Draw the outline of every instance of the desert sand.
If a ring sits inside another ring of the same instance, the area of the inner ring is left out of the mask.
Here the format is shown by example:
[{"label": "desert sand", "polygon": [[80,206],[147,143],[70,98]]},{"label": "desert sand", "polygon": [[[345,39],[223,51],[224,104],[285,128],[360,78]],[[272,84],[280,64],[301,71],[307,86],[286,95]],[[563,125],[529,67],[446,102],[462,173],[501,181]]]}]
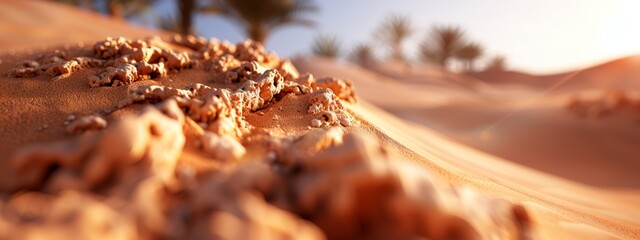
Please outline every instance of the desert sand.
[{"label": "desert sand", "polygon": [[520,164],[590,185],[613,188],[636,188],[640,186],[640,177],[636,171],[640,166],[637,160],[640,152],[636,146],[640,139],[640,109],[636,76],[640,76],[640,62],[638,57],[630,57],[575,72],[538,77],[530,75],[525,79],[514,76],[513,72],[477,73],[472,75],[490,77],[496,81],[489,85],[490,80],[480,80],[466,76],[448,76],[437,68],[427,69],[415,67],[408,72],[402,68],[387,64],[366,69],[351,65],[347,67],[328,59],[299,60],[295,62],[300,69],[321,76],[331,73],[335,76],[351,79],[363,99],[415,125],[425,126],[462,143]]},{"label": "desert sand", "polygon": [[[424,67],[409,74],[390,63],[378,72],[324,59],[287,61],[251,41],[232,43],[152,32],[48,2],[15,2],[3,3],[3,9],[49,9],[38,16],[57,23],[46,28],[54,33],[78,23],[63,22],[57,11],[84,17],[81,24],[98,25],[106,21],[99,34],[78,27],[74,36],[59,34],[46,35],[51,45],[43,46],[25,41],[43,42],[26,31],[3,27],[2,33],[13,36],[0,45],[3,50],[0,65],[0,150],[4,153],[0,158],[0,235],[10,239],[186,239],[418,239],[640,239],[640,195],[626,187],[637,187],[636,162],[630,160],[639,153],[629,143],[637,139],[637,99],[632,92],[622,94],[585,85],[578,91],[547,92],[528,86],[498,86],[470,77]],[[605,146],[589,138],[603,139],[603,135],[580,135],[595,128],[601,133],[616,133],[605,140],[612,149],[594,154]],[[2,15],[3,24],[10,21],[27,24],[30,16]],[[530,122],[512,119],[535,116]],[[564,153],[575,158],[560,161]],[[539,148],[516,148],[528,144]]]}]

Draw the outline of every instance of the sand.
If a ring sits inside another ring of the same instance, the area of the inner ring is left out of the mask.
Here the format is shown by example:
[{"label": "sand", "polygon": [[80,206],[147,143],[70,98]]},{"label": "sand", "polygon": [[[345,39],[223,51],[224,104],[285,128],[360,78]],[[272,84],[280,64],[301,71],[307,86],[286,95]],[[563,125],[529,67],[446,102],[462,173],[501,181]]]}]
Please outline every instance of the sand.
[{"label": "sand", "polygon": [[[561,85],[551,90],[530,84],[520,84],[520,80],[511,80],[512,72],[492,73],[509,84],[482,85],[471,80],[467,86],[457,84],[468,77],[462,77],[444,88],[439,82],[437,69],[414,69],[407,78],[404,71],[391,69],[384,75],[375,74],[380,68],[368,70],[354,66],[345,67],[338,63],[324,59],[302,60],[294,62],[300,69],[322,76],[330,73],[336,76],[351,79],[359,91],[361,98],[407,121],[427,127],[467,145],[516,163],[593,186],[615,188],[640,188],[640,176],[635,173],[640,166],[636,160],[640,153],[636,146],[640,139],[640,115],[637,98],[640,88],[633,87],[635,81],[632,75],[610,74],[609,78],[601,74],[596,78],[586,73],[600,73],[622,71],[630,74],[637,65],[634,58],[626,58],[614,62],[622,65],[607,63],[589,68],[580,74],[559,74],[573,76],[567,84],[573,82],[576,87]],[[603,87],[595,79],[616,85],[621,87]],[[415,83],[416,76],[426,76],[422,82]],[[410,94],[411,98],[401,97]]]},{"label": "sand", "polygon": [[[461,87],[441,87],[437,79],[426,79],[419,83],[401,78],[404,74],[437,76],[436,69],[414,69],[408,73],[397,69],[381,76],[379,68],[368,69],[327,59],[313,58],[293,61],[303,71],[308,71],[320,76],[330,74],[352,80],[362,100],[363,116],[383,118],[373,125],[384,130],[383,134],[404,147],[411,147],[422,156],[429,156],[425,165],[453,181],[460,181],[505,196],[513,196],[513,192],[505,193],[503,187],[529,196],[524,199],[539,198],[528,210],[539,208],[555,208],[542,211],[555,216],[545,216],[547,223],[545,230],[563,228],[578,230],[574,226],[582,226],[581,230],[569,234],[574,238],[581,231],[602,233],[601,238],[633,238],[638,231],[637,213],[638,187],[637,163],[638,121],[639,114],[634,104],[637,94],[629,88],[622,92],[585,86],[576,91],[555,93],[517,84],[484,86],[475,84]],[[556,212],[560,208],[567,209],[583,219],[591,218],[592,224],[569,224],[575,220],[564,220],[567,224],[555,225],[557,217],[569,214]],[[618,221],[629,221],[629,235],[612,233],[616,230],[600,228],[604,225],[619,227]],[[595,105],[605,113],[591,116],[577,114],[575,108],[582,112]],[[629,104],[621,102],[616,95],[627,96]],[[556,232],[549,235],[543,234],[547,238],[559,238]],[[605,208],[610,216],[600,215]],[[619,206],[611,201],[621,201]]]},{"label": "sand", "polygon": [[[465,128],[479,120],[491,122],[496,108],[517,109],[518,104],[495,104],[496,99],[507,98],[528,103],[527,99],[540,91],[521,86],[506,92],[482,81],[425,68],[403,83],[391,78],[401,76],[391,63],[383,74],[326,60],[296,61],[294,65],[248,40],[234,44],[195,37],[170,36],[139,29],[135,32],[149,37],[128,36],[128,25],[48,2],[2,3],[10,8],[49,9],[42,17],[61,20],[59,13],[83,16],[84,24],[110,22],[101,29],[111,37],[97,36],[79,28],[78,34],[87,38],[58,35],[52,37],[62,45],[46,47],[2,45],[6,51],[0,58],[0,152],[0,235],[10,239],[211,239],[547,239],[587,238],[592,239],[640,238],[640,202],[634,190],[604,189],[585,185],[514,163],[520,161],[464,144]],[[595,118],[582,114],[609,102],[618,103],[610,111],[633,114],[633,108],[611,95],[593,94],[587,96],[568,94],[536,102],[535,107],[559,109],[568,126],[571,121],[613,121],[612,126],[630,118],[613,114]],[[486,113],[467,116],[452,110],[424,117],[415,108],[454,109],[450,106],[485,109]],[[635,148],[625,148],[620,141],[611,144],[631,152],[616,151],[633,156]],[[25,16],[8,16],[15,22],[29,22]],[[632,176],[622,168],[611,170],[625,177]],[[47,26],[52,31],[75,23]],[[634,180],[614,177],[616,184]],[[442,125],[429,126],[424,118]],[[613,166],[636,166],[616,162]],[[21,38],[37,40],[35,35]]]}]

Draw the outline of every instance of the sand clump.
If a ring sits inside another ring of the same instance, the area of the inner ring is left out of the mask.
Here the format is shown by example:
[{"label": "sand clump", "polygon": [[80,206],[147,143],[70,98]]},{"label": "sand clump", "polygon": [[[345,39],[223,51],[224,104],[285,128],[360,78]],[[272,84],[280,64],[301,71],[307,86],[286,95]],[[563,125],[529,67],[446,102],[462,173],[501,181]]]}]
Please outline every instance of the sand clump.
[{"label": "sand clump", "polygon": [[61,79],[69,76],[74,71],[88,64],[82,59],[67,59],[67,55],[64,51],[56,50],[55,51],[38,55],[35,60],[27,60],[23,62],[10,73],[11,76],[16,77],[32,77],[46,73],[53,77],[53,80]]},{"label": "sand clump", "polygon": [[[298,158],[289,164],[293,167],[300,169],[286,177],[293,186],[286,195],[296,200],[286,207],[300,215],[310,216],[310,220],[320,226],[330,239],[409,239],[419,237],[434,239],[509,239],[526,238],[525,234],[528,223],[527,215],[521,214],[522,208],[501,200],[496,200],[477,195],[469,199],[461,198],[463,190],[439,182],[428,173],[408,164],[391,165],[383,149],[376,143],[367,137],[351,133],[343,137],[336,137],[341,133],[330,130],[323,130],[325,138],[310,137],[317,141],[314,150],[320,150],[305,158]],[[490,204],[482,204],[466,209],[465,204],[481,201],[494,201]],[[358,226],[368,226],[366,231]]]},{"label": "sand clump", "polygon": [[[12,165],[20,176],[14,189],[25,189],[42,190],[48,192],[55,192],[65,190],[91,190],[103,184],[108,180],[113,181],[114,174],[121,174],[132,168],[129,165],[144,161],[153,166],[165,179],[169,179],[176,161],[180,154],[185,141],[181,123],[184,118],[174,101],[166,101],[161,109],[149,107],[136,117],[126,117],[104,131],[91,135],[86,135],[67,142],[35,144],[23,148],[12,160]],[[161,110],[167,111],[166,115],[161,113]],[[50,173],[52,166],[55,171]]]},{"label": "sand clump", "polygon": [[352,125],[349,116],[340,113],[344,108],[340,101],[345,101],[351,103],[357,102],[357,98],[353,86],[351,82],[347,80],[330,77],[316,80],[312,74],[304,74],[294,81],[301,86],[293,90],[299,92],[309,92],[313,91],[309,107],[307,112],[318,116],[310,121],[312,127],[330,126],[341,125],[346,127]]},{"label": "sand clump", "polygon": [[77,134],[82,133],[88,131],[94,131],[104,129],[107,125],[107,121],[100,116],[94,115],[90,115],[77,118],[73,115],[69,115],[74,117],[72,117],[65,122],[66,127],[66,131],[71,134]]},{"label": "sand clump", "polygon": [[93,54],[89,56],[81,56],[71,57],[60,51],[38,57],[36,60],[29,60],[13,70],[11,75],[15,77],[31,77],[43,74],[49,74],[55,80],[67,77],[75,71],[88,68],[99,68],[104,69],[97,74],[88,77],[88,83],[91,87],[128,85],[135,81],[146,79],[154,79],[165,76],[171,71],[190,67],[189,56],[184,52],[179,52],[166,48],[161,48],[156,45],[157,39],[141,40],[131,40],[120,37],[115,39],[110,38],[96,43],[92,49]]},{"label": "sand clump", "polygon": [[[0,203],[0,235],[19,239],[67,239],[72,238],[95,239],[292,239],[527,239],[530,223],[524,208],[506,201],[481,195],[474,191],[441,182],[425,170],[388,156],[384,147],[358,128],[358,122],[345,108],[344,104],[356,104],[357,98],[351,81],[334,78],[315,79],[311,74],[300,74],[291,63],[265,51],[261,45],[251,41],[232,44],[190,36],[159,40],[109,39],[96,43],[92,49],[73,56],[64,52],[56,52],[21,65],[10,73],[16,77],[29,78],[47,74],[53,78],[66,77],[84,71],[98,72],[87,79],[89,87],[113,87],[127,95],[97,115],[70,114],[65,120],[67,135],[56,142],[29,143],[17,150],[8,160],[17,177],[1,191],[5,197]],[[195,83],[170,86],[163,84],[162,80],[180,74],[183,69],[205,72],[207,77]],[[287,110],[285,117],[302,120],[275,125],[276,113]],[[279,135],[274,133],[278,127],[289,127],[289,134]],[[126,86],[142,80],[155,80],[136,86]]]},{"label": "sand clump", "polygon": [[569,99],[566,104],[566,109],[573,114],[582,118],[599,118],[626,111],[630,112],[636,115],[640,116],[640,98],[628,94],[622,91],[609,91],[596,98],[581,98],[577,96],[574,96]]}]

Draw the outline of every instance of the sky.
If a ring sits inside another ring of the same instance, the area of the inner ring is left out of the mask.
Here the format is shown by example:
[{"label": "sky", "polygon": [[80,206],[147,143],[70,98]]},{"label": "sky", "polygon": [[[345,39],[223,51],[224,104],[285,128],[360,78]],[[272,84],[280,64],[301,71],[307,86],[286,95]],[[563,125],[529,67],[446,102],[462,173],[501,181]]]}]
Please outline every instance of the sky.
[{"label": "sky", "polygon": [[[310,53],[313,39],[323,34],[334,35],[341,41],[343,53],[347,53],[358,43],[377,43],[373,33],[385,18],[393,14],[405,15],[411,19],[416,30],[412,37],[405,43],[405,54],[410,57],[417,57],[417,46],[428,34],[433,26],[458,26],[465,30],[467,39],[481,43],[486,49],[485,60],[497,54],[506,56],[509,69],[538,74],[549,74],[572,70],[593,65],[617,58],[640,53],[640,0],[538,0],[534,1],[504,0],[316,0],[319,11],[305,16],[317,22],[315,27],[287,26],[275,30],[267,41],[266,46],[281,56],[288,57]],[[245,38],[241,29],[230,20],[214,15],[197,15],[195,21],[196,33],[208,38],[214,37],[232,42],[237,42]],[[173,1],[167,0],[156,6],[156,11],[162,14],[172,14],[175,10]],[[385,49],[381,45],[378,52],[379,57],[387,56]]]}]

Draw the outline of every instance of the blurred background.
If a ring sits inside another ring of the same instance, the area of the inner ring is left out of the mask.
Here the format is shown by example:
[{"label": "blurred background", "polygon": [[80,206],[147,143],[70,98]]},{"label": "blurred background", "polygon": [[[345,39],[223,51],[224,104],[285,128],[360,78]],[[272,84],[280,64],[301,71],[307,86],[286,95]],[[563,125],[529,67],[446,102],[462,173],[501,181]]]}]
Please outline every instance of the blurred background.
[{"label": "blurred background", "polygon": [[[315,1],[307,0],[225,1],[213,0],[56,0],[69,4],[127,20],[137,25],[228,40],[234,42],[250,37],[245,26],[248,21],[262,21],[265,29],[264,41],[267,47],[286,57],[314,53],[310,46],[320,37],[335,38],[338,57],[343,59],[364,45],[373,47],[375,56],[385,58],[391,55],[389,45],[397,44],[402,58],[412,62],[425,61],[423,45],[433,39],[432,32],[440,28],[455,28],[463,42],[473,44],[457,58],[474,66],[455,66],[456,70],[475,70],[485,68],[498,58],[508,61],[510,69],[538,74],[558,73],[640,52],[640,33],[633,30],[640,21],[640,2],[631,0],[616,0],[610,1],[588,0],[542,1],[464,0],[451,1],[439,0],[402,0],[391,3],[384,0]],[[406,32],[393,43],[393,36],[382,35],[400,33],[386,28],[405,28]]]}]

